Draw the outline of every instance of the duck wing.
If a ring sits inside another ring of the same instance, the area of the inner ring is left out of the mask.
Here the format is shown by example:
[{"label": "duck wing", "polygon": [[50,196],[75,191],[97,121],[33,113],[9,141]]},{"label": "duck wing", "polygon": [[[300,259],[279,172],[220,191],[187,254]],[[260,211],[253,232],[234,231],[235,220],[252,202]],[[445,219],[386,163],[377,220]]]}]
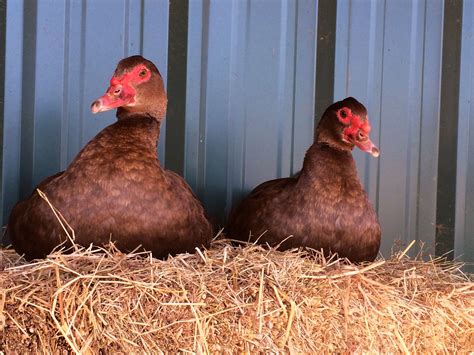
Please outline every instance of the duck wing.
[{"label": "duck wing", "polygon": [[296,177],[290,177],[271,180],[263,183],[259,185],[253,190],[239,203],[235,206],[230,215],[225,229],[230,238],[247,241],[249,239],[249,234],[251,230],[253,234],[262,232],[260,229],[265,227],[267,218],[271,219],[269,206],[281,206],[287,198],[297,181]]}]

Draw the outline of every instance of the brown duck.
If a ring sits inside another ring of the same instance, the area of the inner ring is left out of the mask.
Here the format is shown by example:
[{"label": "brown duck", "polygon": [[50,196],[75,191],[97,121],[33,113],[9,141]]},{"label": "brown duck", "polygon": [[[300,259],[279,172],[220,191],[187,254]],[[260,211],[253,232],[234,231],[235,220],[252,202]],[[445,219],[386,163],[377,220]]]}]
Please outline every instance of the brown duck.
[{"label": "brown duck", "polygon": [[[195,247],[206,246],[212,237],[212,228],[205,216],[203,208],[185,181],[178,175],[161,167],[157,157],[157,144],[161,123],[166,113],[167,99],[161,75],[153,63],[140,56],[132,56],[120,61],[110,82],[110,86],[105,95],[92,103],[91,110],[96,113],[117,108],[117,122],[105,128],[83,148],[66,170],[46,179],[38,186],[74,229],[76,243],[85,246],[92,244],[101,245],[113,241],[120,250],[131,251],[140,245],[160,258],[183,252],[193,252]],[[48,205],[35,190],[29,198],[17,204],[10,215],[7,228],[14,248],[28,259],[42,258],[67,239],[65,233]]]},{"label": "brown duck", "polygon": [[278,179],[266,182],[257,187],[232,210],[226,229],[229,237],[239,240],[256,242],[286,249],[300,247],[308,247],[319,250],[323,249],[326,254],[335,253],[354,262],[371,261],[375,259],[379,251],[381,236],[381,229],[375,212],[360,182],[352,155],[352,149],[356,146],[378,158],[379,151],[369,138],[370,126],[366,108],[354,98],[350,97],[333,104],[326,110],[316,129],[315,141],[306,153],[302,170],[293,177]]}]

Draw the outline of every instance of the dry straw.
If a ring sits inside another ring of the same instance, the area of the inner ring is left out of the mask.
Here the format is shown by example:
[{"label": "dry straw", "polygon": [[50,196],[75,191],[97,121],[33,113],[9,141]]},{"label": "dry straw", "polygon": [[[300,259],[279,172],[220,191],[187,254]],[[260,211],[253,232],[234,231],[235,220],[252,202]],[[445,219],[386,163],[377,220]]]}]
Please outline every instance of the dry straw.
[{"label": "dry straw", "polygon": [[194,255],[182,254],[164,261],[154,259],[147,253],[123,254],[114,249],[76,248],[69,254],[58,251],[43,261],[26,263],[10,250],[0,251],[1,263],[0,281],[2,285],[0,304],[1,349],[6,352],[55,352],[67,350],[80,353],[117,352],[157,352],[175,351],[204,353],[269,352],[396,352],[409,353],[474,351],[474,283],[459,270],[460,265],[445,262],[440,259],[426,261],[409,259],[403,252],[387,260],[356,266],[337,259],[327,260],[318,252],[292,251],[281,252],[253,245],[234,247],[222,240],[214,242],[210,250],[198,250]]},{"label": "dry straw", "polygon": [[474,351],[474,282],[460,271],[461,265],[439,259],[424,261],[420,258],[411,259],[405,255],[412,244],[389,260],[378,260],[374,263],[354,265],[340,259],[325,259],[320,252],[296,250],[283,252],[254,245],[234,247],[224,240],[214,241],[210,250],[196,250],[196,254],[182,254],[164,261],[155,259],[147,252],[121,253],[112,245],[105,249],[95,247],[83,248],[74,244],[74,231],[39,189],[39,194],[48,204],[63,228],[72,247],[67,254],[57,250],[45,260],[27,263],[11,250],[0,250],[0,350],[7,352],[74,352],[78,353],[121,352],[193,352],[197,353],[276,352],[305,353],[340,352],[442,352],[449,353]]}]

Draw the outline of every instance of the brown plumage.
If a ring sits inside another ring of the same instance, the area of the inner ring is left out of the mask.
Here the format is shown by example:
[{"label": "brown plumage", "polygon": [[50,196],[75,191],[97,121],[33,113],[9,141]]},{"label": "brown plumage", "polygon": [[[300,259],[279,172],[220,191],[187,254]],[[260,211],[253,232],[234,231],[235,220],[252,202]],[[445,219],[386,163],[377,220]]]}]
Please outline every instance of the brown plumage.
[{"label": "brown plumage", "polygon": [[354,262],[371,261],[377,256],[380,244],[381,230],[376,214],[360,182],[352,155],[354,145],[378,157],[379,151],[369,139],[370,128],[365,107],[352,97],[344,100],[335,103],[326,110],[316,130],[316,138],[314,144],[307,151],[301,171],[293,177],[278,179],[266,182],[257,187],[233,209],[226,228],[228,236],[237,240],[250,241],[277,246],[283,249],[298,247],[309,247],[315,249],[323,249],[328,255],[331,251]]},{"label": "brown plumage", "polygon": [[[167,100],[161,76],[154,64],[140,56],[134,56],[122,60],[118,65],[107,93],[91,105],[94,113],[116,108],[118,121],[103,130],[85,146],[66,170],[46,179],[38,186],[74,229],[77,243],[86,246],[92,244],[103,245],[112,240],[122,251],[130,251],[141,245],[146,250],[151,250],[156,258],[183,252],[193,252],[194,248],[207,245],[212,237],[212,228],[205,216],[203,208],[183,179],[174,173],[162,168],[157,158],[157,145],[161,120],[165,117]],[[11,213],[8,224],[8,231],[14,248],[28,259],[44,257],[67,238],[50,208],[36,191],[26,200],[18,203]]]}]

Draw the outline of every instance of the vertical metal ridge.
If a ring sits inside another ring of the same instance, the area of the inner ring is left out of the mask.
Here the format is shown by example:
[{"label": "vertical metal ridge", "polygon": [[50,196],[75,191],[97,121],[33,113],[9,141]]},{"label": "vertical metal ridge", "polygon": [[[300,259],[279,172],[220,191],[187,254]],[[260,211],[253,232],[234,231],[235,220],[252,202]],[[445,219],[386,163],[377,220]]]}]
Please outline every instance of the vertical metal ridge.
[{"label": "vertical metal ridge", "polygon": [[[246,192],[246,177],[247,169],[246,165],[247,153],[247,137],[248,117],[246,109],[243,123],[244,127],[243,132],[243,143],[242,148],[243,146],[242,159],[242,169],[241,192]],[[247,0],[246,11],[246,18],[248,19],[247,24],[245,31],[245,47],[246,45],[245,51],[248,52],[248,48],[250,41],[250,21],[252,9],[251,4],[251,0]],[[244,65],[248,64],[246,58],[244,61]]]},{"label": "vertical metal ridge", "polygon": [[[0,1],[0,188],[3,187],[3,181],[4,169],[3,162],[4,130],[4,119],[5,121],[4,112],[5,86],[5,67],[6,45],[6,1]],[[0,196],[0,219],[3,214],[4,203],[3,192]],[[0,237],[0,244],[1,242],[1,235]]]},{"label": "vertical metal ridge", "polygon": [[[417,198],[413,203],[416,207],[413,214],[416,219],[415,228],[416,240],[423,241],[425,253],[435,254],[436,195],[437,185],[438,162],[439,110],[441,87],[441,82],[443,23],[443,10],[444,4],[440,2],[426,2],[423,20],[423,29],[424,39],[422,57],[423,66],[420,81],[422,89],[420,100],[420,129],[418,137],[418,148],[419,164],[417,173],[418,185],[415,191]],[[422,245],[418,243],[417,247]]]},{"label": "vertical metal ridge", "polygon": [[435,249],[437,255],[445,255],[452,260],[454,253],[454,240],[456,193],[457,153],[458,127],[459,98],[460,69],[463,2],[458,0],[445,0],[444,7],[443,42],[441,88],[440,121],[438,163],[437,206],[436,217],[436,245]]},{"label": "vertical metal ridge", "polygon": [[291,148],[291,158],[289,168],[289,175],[293,175],[301,169],[307,149],[314,142],[315,114],[315,105],[314,101],[316,94],[316,85],[315,81],[317,46],[317,39],[316,41],[317,29],[318,5],[316,1],[297,1],[295,11],[295,43],[293,55],[294,65],[293,71],[294,79],[290,89],[293,94],[292,100],[293,105],[291,113],[292,117],[291,125],[289,129]]},{"label": "vertical metal ridge", "polygon": [[[243,78],[240,76],[229,80],[229,94],[227,98],[229,108],[227,112],[228,127],[227,138],[228,142],[227,157],[227,168],[226,173],[227,189],[225,209],[225,217],[229,214],[235,201],[240,199],[240,194],[235,192],[242,189],[242,185],[243,177],[242,173],[244,146],[242,137],[245,128],[242,120],[237,117],[243,117],[245,110],[245,105],[241,104],[243,93]],[[240,2],[232,2],[231,10],[232,14],[230,28],[230,40],[233,45],[230,47],[229,68],[230,75],[240,72],[243,67],[245,53],[242,49],[245,42],[246,16],[241,16],[247,12],[248,2],[242,1]]]},{"label": "vertical metal ridge", "polygon": [[140,0],[140,36],[139,51],[140,55],[144,56],[143,55],[144,45],[144,33],[145,13],[145,0]]},{"label": "vertical metal ridge", "polygon": [[124,6],[123,8],[124,12],[123,35],[123,49],[124,57],[128,57],[129,55],[128,46],[129,48],[130,26],[130,0],[125,0]]},{"label": "vertical metal ridge", "polygon": [[291,135],[290,168],[290,175],[294,175],[294,164],[295,140],[295,136],[296,104],[295,106],[296,98],[296,88],[297,82],[296,78],[297,74],[297,64],[298,42],[298,35],[299,3],[300,2],[296,1],[295,8],[294,31],[293,42],[294,40],[293,63],[293,67],[292,71],[293,75],[292,96],[292,101],[291,124]]},{"label": "vertical metal ridge", "polygon": [[[383,106],[383,92],[384,76],[382,72],[381,78],[379,99],[380,105],[380,121],[378,134],[379,140],[379,146],[381,149],[382,143],[382,126],[383,122],[382,118]],[[381,170],[380,168],[381,160],[382,159],[378,158],[377,163],[376,191],[375,208],[377,215],[379,215],[380,207],[380,182]],[[384,20],[383,18],[382,42],[382,46],[381,50],[382,52],[381,65],[382,70],[384,66],[384,56],[383,54],[385,51],[386,13],[387,8],[386,5],[386,0],[383,0],[383,14]]]},{"label": "vertical metal ridge", "polygon": [[[277,91],[277,103],[279,107],[279,111],[282,112],[284,103],[286,77],[287,55],[288,47],[284,44],[287,42],[289,27],[289,11],[290,3],[286,3],[282,2],[280,5],[280,20],[279,33],[278,66]],[[283,147],[284,123],[285,117],[282,115],[278,115],[277,153],[278,158],[276,162],[275,171],[277,177],[282,177],[283,169]]]},{"label": "vertical metal ridge", "polygon": [[[336,101],[347,96],[348,86],[349,57],[350,46],[348,40],[351,27],[351,23],[350,19],[351,15],[352,2],[348,1],[340,3],[337,9],[336,20],[336,24],[340,24],[336,28],[336,45],[335,58],[334,97]],[[317,8],[318,14],[316,20],[315,33],[317,33],[319,11]],[[317,56],[317,47],[316,45],[315,57]],[[316,44],[317,42],[316,38],[315,36]]]},{"label": "vertical metal ridge", "polygon": [[[368,68],[374,68],[375,58],[376,36],[375,38],[376,33],[377,23],[375,18],[377,13],[377,2],[371,2],[370,7],[369,37]],[[369,195],[371,191],[367,190],[371,187],[370,183],[371,179],[371,157],[366,156],[364,160],[364,186],[365,186]],[[371,97],[374,90],[374,70],[368,70],[367,83],[367,89],[366,93],[367,101],[367,106],[370,107],[371,105],[370,97]],[[380,123],[380,112],[376,120]],[[371,125],[373,128],[373,121],[371,118]],[[382,54],[383,57],[383,51]]]},{"label": "vertical metal ridge", "polygon": [[[67,33],[65,36],[65,51],[66,55],[64,63],[64,80],[63,85],[66,96],[63,111],[65,126],[63,131],[64,137],[64,159],[61,163],[61,168],[65,169],[70,161],[74,158],[76,152],[79,148],[78,140],[79,132],[78,128],[80,124],[78,106],[74,96],[79,97],[80,93],[79,89],[80,85],[80,78],[79,73],[74,74],[74,70],[72,70],[75,60],[77,54],[75,49],[80,47],[80,38],[77,38],[76,34],[80,28],[81,20],[83,15],[81,6],[76,4],[69,0],[65,12],[65,16],[67,23],[65,27]],[[75,65],[76,70],[80,71],[80,54]],[[74,85],[76,79],[78,86]],[[77,87],[77,91],[73,89]],[[77,112],[77,116],[73,114]],[[77,17],[78,21],[75,20]]]},{"label": "vertical metal ridge", "polygon": [[337,6],[337,1],[331,0],[319,0],[318,7],[317,44],[316,68],[315,79],[316,84],[315,101],[315,128],[326,107],[333,103],[334,95],[335,54]]},{"label": "vertical metal ridge", "polygon": [[[228,216],[232,207],[234,178],[234,159],[236,148],[236,144],[234,136],[236,130],[234,121],[232,123],[232,97],[234,96],[235,88],[235,81],[229,80],[228,85],[229,95],[227,98],[227,103],[229,108],[227,112],[227,119],[228,123],[227,138],[228,146],[227,144],[226,167],[226,181],[227,187],[225,199],[224,218]],[[231,11],[230,34],[230,40],[233,44],[230,49],[229,62],[229,70],[230,76],[233,72],[237,72],[237,65],[238,59],[236,54],[239,44],[239,37],[238,33],[239,29],[239,7],[237,2],[232,2],[230,10]]]},{"label": "vertical metal ridge", "polygon": [[[422,170],[419,162],[419,167],[417,171],[417,178],[416,194],[415,207],[415,231],[416,241],[419,242],[420,240],[420,210],[421,202],[420,204],[421,186],[421,172]],[[422,152],[423,136],[422,132],[423,128],[423,115],[424,99],[424,95],[421,95],[419,110],[420,124],[420,129],[418,133],[418,157],[421,162]],[[423,20],[423,39],[422,62],[425,62],[426,45],[427,15],[428,8],[428,4],[425,3],[424,9]],[[425,85],[425,72],[423,69],[421,72],[421,89],[422,92]]]},{"label": "vertical metal ridge", "polygon": [[188,23],[189,7],[189,0],[181,0],[179,1],[170,1],[169,8],[168,58],[168,83],[167,88],[169,100],[168,102],[167,117],[165,151],[165,166],[183,176],[184,171],[185,147],[186,82],[187,72]]},{"label": "vertical metal ridge", "polygon": [[[413,202],[416,195],[412,193],[413,185],[412,178],[413,170],[418,171],[419,161],[419,157],[416,152],[412,152],[412,145],[414,141],[413,131],[420,131],[421,117],[419,110],[415,110],[417,105],[408,99],[408,113],[413,119],[409,120],[408,125],[409,129],[408,140],[408,145],[406,155],[407,167],[405,177],[406,181],[405,190],[406,197],[405,202],[404,231],[406,237],[412,238],[413,234],[411,233],[412,229],[413,208],[416,208]],[[419,68],[417,67],[419,47],[421,47],[421,56],[423,52],[424,42],[424,32],[420,44],[417,37],[419,34],[419,7],[422,2],[413,2],[411,7],[412,11],[410,35],[410,42],[408,88],[408,97],[416,97],[422,86],[417,85],[418,81],[417,79]],[[417,192],[415,188],[415,193]]]},{"label": "vertical metal ridge", "polygon": [[[348,1],[348,22],[347,29],[348,27],[347,36],[347,40],[348,46],[349,47],[350,46],[352,33],[351,31],[352,23],[352,1]],[[348,49],[346,59],[345,68],[346,74],[350,73],[350,61],[351,55],[349,48]],[[347,76],[345,82],[345,95],[343,96],[348,96],[349,90],[350,80],[349,76]],[[318,119],[321,117],[319,116],[316,118]],[[336,27],[337,25],[337,20],[336,22]],[[318,13],[319,15],[319,10]],[[319,20],[318,23],[319,25]],[[318,33],[319,35],[319,30]],[[318,47],[319,49],[319,44]]]},{"label": "vertical metal ridge", "polygon": [[20,199],[30,193],[32,182],[32,176],[34,169],[34,158],[33,160],[35,138],[34,133],[34,116],[35,104],[34,99],[35,95],[36,67],[36,41],[37,19],[37,1],[25,1],[23,11],[23,47],[22,70],[21,128],[20,178]]},{"label": "vertical metal ridge", "polygon": [[207,57],[209,52],[209,42],[210,0],[204,0],[202,4],[202,25],[201,62],[200,93],[201,95],[200,100],[199,131],[199,138],[198,153],[197,157],[199,162],[198,167],[196,190],[199,196],[204,196],[206,173],[206,115],[207,109],[206,105],[207,95],[207,85],[208,61]]},{"label": "vertical metal ridge", "polygon": [[201,93],[202,68],[203,30],[203,15],[204,7],[202,2],[190,2],[188,32],[189,30],[188,51],[187,76],[188,83],[187,88],[186,113],[186,132],[185,177],[187,181],[200,198],[202,196],[197,188],[198,182],[198,175],[200,171],[200,131],[200,124],[202,108]]},{"label": "vertical metal ridge", "polygon": [[[9,133],[3,136],[4,144],[3,148],[2,185],[3,213],[1,217],[3,223],[7,223],[9,214],[11,209],[18,200],[20,195],[20,190],[21,132],[21,115],[22,87],[22,65],[24,4],[20,1],[16,2],[9,2],[6,15],[8,19],[5,24],[6,28],[5,34],[6,38],[5,45],[5,74],[4,88],[5,100],[3,104],[3,118],[4,130]],[[11,21],[10,18],[15,18],[15,21]],[[8,239],[3,241],[8,243]]]},{"label": "vertical metal ridge", "polygon": [[81,145],[84,140],[84,110],[89,108],[82,107],[84,102],[85,76],[86,38],[87,11],[87,2],[83,1],[81,5],[82,9],[81,20],[81,27],[80,50],[80,81],[79,100],[78,102],[80,106],[79,109],[79,145]]},{"label": "vertical metal ridge", "polygon": [[463,12],[460,78],[458,136],[457,163],[456,200],[455,241],[455,258],[461,257],[464,262],[466,262],[465,271],[474,273],[474,218],[474,178],[474,101],[473,97],[474,93],[474,44],[473,40],[474,32],[474,2],[470,1],[464,3]]},{"label": "vertical metal ridge", "polygon": [[63,102],[61,116],[61,122],[62,126],[61,129],[62,135],[61,139],[60,160],[60,166],[62,167],[67,164],[68,153],[68,149],[62,149],[63,147],[67,147],[67,141],[68,137],[67,133],[69,128],[68,114],[69,108],[69,94],[68,90],[69,86],[69,57],[70,45],[69,47],[70,39],[70,21],[71,13],[70,9],[71,7],[70,0],[66,0],[65,4],[64,21],[64,48],[63,75],[63,89],[62,98]]}]

